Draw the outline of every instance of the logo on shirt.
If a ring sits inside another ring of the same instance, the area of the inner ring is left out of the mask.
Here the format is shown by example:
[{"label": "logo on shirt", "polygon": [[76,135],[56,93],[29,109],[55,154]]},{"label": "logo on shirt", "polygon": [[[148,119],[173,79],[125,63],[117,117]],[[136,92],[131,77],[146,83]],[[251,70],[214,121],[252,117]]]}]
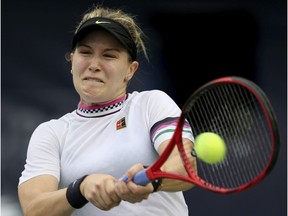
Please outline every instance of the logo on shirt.
[{"label": "logo on shirt", "polygon": [[121,119],[117,121],[116,125],[116,129],[118,130],[122,129],[126,127],[126,120],[124,116],[122,119],[121,117]]}]

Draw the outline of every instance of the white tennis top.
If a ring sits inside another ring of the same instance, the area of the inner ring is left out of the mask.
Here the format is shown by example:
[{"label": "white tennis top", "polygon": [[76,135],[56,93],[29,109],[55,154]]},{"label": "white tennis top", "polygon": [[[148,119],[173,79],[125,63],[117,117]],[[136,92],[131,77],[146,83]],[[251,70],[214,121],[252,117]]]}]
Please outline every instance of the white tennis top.
[{"label": "white tennis top", "polygon": [[[95,173],[103,173],[112,175],[119,179],[133,164],[138,163],[145,165],[150,165],[157,159],[158,155],[156,150],[163,141],[171,138],[175,124],[181,111],[174,101],[165,93],[159,90],[150,90],[152,91],[134,92],[128,94],[124,97],[107,104],[99,106],[89,107],[79,104],[76,110],[61,117],[41,124],[37,127],[30,139],[25,167],[19,180],[20,184],[36,176],[43,174],[49,174],[55,176],[59,181],[59,188],[67,187],[70,183],[86,174]],[[188,216],[188,209],[183,196],[182,192],[169,193],[167,192],[157,192],[150,195],[148,199],[136,204],[132,204],[123,200],[119,206],[115,207],[108,211],[103,211],[89,203],[82,208],[75,211],[73,215],[92,216],[133,216],[137,215],[150,216],[162,215],[169,216]],[[192,133],[186,133],[184,136],[193,140]]]}]

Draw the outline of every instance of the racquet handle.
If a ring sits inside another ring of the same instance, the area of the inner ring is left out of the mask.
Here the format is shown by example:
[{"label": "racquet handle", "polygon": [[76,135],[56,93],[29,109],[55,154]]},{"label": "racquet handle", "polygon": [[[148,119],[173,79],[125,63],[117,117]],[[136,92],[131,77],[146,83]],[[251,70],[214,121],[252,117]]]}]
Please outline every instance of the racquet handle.
[{"label": "racquet handle", "polygon": [[132,180],[135,184],[144,186],[151,182],[148,177],[146,173],[146,169],[145,169],[143,170],[142,170],[136,173],[133,178]]}]

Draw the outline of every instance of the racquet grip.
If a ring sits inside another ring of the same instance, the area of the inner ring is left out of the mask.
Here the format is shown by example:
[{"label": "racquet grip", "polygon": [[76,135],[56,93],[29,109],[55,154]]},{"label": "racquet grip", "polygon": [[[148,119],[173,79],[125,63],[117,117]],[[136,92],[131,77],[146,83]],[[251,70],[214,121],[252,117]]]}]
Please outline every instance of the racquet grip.
[{"label": "racquet grip", "polygon": [[136,173],[133,178],[132,180],[135,184],[144,186],[151,182],[148,177],[146,173],[146,169],[145,169],[143,170],[142,170]]}]

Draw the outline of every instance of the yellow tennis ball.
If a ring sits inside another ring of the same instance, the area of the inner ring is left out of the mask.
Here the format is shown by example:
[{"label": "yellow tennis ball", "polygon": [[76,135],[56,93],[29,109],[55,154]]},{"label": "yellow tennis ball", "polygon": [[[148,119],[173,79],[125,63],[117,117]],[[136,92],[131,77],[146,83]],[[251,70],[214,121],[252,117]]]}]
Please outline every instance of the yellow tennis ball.
[{"label": "yellow tennis ball", "polygon": [[210,132],[205,132],[200,134],[195,138],[194,149],[195,152],[197,157],[206,163],[211,164],[217,163],[221,162],[225,158],[227,150],[226,145],[224,141],[218,134]]}]

